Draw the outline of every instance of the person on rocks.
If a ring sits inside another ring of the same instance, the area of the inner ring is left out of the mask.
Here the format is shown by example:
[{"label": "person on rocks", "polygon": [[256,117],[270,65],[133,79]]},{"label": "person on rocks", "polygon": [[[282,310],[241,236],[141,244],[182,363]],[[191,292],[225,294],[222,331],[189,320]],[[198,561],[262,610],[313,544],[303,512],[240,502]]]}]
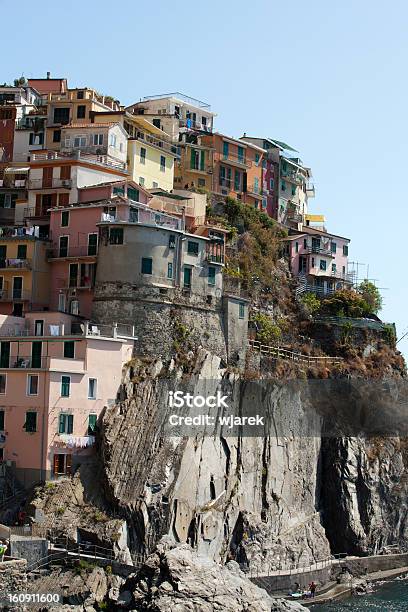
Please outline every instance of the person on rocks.
[{"label": "person on rocks", "polygon": [[311,592],[311,597],[314,598],[315,596],[316,588],[316,584],[312,581],[309,586],[310,594]]},{"label": "person on rocks", "polygon": [[7,542],[2,540],[0,543],[0,562],[2,562],[4,561],[4,557],[8,547]]}]

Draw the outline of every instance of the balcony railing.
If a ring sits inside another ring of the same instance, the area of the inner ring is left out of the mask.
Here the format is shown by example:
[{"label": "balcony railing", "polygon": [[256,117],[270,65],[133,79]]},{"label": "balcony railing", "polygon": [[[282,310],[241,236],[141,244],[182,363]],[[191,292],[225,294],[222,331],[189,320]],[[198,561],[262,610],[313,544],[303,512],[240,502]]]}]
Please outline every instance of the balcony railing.
[{"label": "balcony railing", "polygon": [[332,257],[335,257],[336,253],[332,252],[331,249],[321,247],[314,246],[306,248],[306,252],[308,254],[319,254]]},{"label": "balcony railing", "polygon": [[137,140],[148,145],[151,145],[169,153],[176,157],[180,157],[177,151],[177,147],[168,142],[162,140],[149,134],[139,131],[138,131],[134,137]]},{"label": "balcony railing", "polygon": [[36,357],[20,355],[10,355],[8,361],[5,357],[0,358],[0,368],[23,369],[46,369],[49,357],[45,357],[41,356]]},{"label": "balcony railing", "polygon": [[0,301],[4,302],[17,301],[31,301],[31,292],[23,290],[20,291],[15,289],[0,289]]},{"label": "balcony railing", "polygon": [[85,277],[80,278],[68,278],[70,277],[62,278],[57,278],[57,287],[60,289],[89,289],[93,288],[95,284],[93,279],[90,277]]},{"label": "balcony railing", "polygon": [[25,259],[17,258],[13,259],[12,258],[8,259],[0,259],[0,269],[24,269],[31,270],[31,259]]},{"label": "balcony railing", "polygon": [[191,97],[186,95],[179,92],[173,92],[171,93],[161,94],[159,95],[147,96],[143,98],[143,101],[156,100],[164,99],[169,98],[175,98],[197,108],[201,108],[210,111],[211,107],[208,103],[202,101]]},{"label": "balcony railing", "polygon": [[65,188],[70,189],[72,186],[72,180],[70,179],[53,178],[51,181],[45,181],[40,178],[38,179],[33,179],[29,180],[29,188],[34,190],[41,189]]},{"label": "balcony railing", "polygon": [[180,119],[179,122],[179,127],[184,127],[188,129],[201,131],[209,133],[212,133],[212,128],[206,124],[204,124],[201,122],[186,118],[187,119]]},{"label": "balcony railing", "polygon": [[97,246],[89,245],[85,245],[83,246],[78,246],[74,247],[68,246],[66,249],[57,247],[47,250],[47,257],[50,259],[59,258],[92,257],[96,257],[98,250]]},{"label": "balcony railing", "polygon": [[28,181],[24,179],[0,179],[0,188],[9,189],[25,189],[27,185]]},{"label": "balcony railing", "polygon": [[245,156],[241,156],[228,153],[228,155],[216,151],[214,154],[214,160],[221,163],[230,164],[244,168],[248,168],[252,167],[253,163],[251,160],[247,160]]},{"label": "balcony railing", "polygon": [[39,153],[31,153],[31,161],[37,162],[61,160],[61,161],[69,159],[81,160],[88,163],[110,167],[127,173],[127,168],[126,163],[118,161],[106,155],[101,155],[81,154],[81,151],[76,150],[71,152],[67,152],[47,151]]}]

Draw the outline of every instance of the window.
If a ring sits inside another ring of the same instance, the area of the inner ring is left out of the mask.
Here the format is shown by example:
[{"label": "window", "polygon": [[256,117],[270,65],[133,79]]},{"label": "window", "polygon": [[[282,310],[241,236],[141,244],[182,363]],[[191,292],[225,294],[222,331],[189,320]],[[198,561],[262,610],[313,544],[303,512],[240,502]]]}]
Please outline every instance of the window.
[{"label": "window", "polygon": [[291,195],[294,196],[296,195],[296,185],[292,185],[291,188]]},{"label": "window", "polygon": [[315,259],[316,258],[312,257],[311,264],[312,268],[316,267],[315,266]]},{"label": "window", "polygon": [[286,183],[283,179],[281,182],[281,189],[282,191],[286,191]]},{"label": "window", "polygon": [[136,202],[140,201],[139,200],[140,194],[139,190],[128,186],[127,193],[128,198]]},{"label": "window", "polygon": [[348,256],[349,252],[348,245],[343,245],[343,254],[344,256]]},{"label": "window", "polygon": [[307,249],[307,239],[305,238],[303,242],[304,249]]},{"label": "window", "polygon": [[140,163],[144,165],[146,162],[146,149],[143,147],[141,147],[140,152]]},{"label": "window", "polygon": [[[154,181],[153,182],[152,184],[153,188],[158,188],[158,183]],[[199,180],[200,182],[200,179]]]},{"label": "window", "polygon": [[345,275],[346,271],[346,267],[344,266],[343,265],[342,270],[343,275]]},{"label": "window", "polygon": [[168,279],[172,279],[173,277],[173,263],[168,263],[167,273],[167,277]]},{"label": "window", "polygon": [[272,177],[270,180],[270,189],[273,190],[274,188],[274,180]]},{"label": "window", "polygon": [[337,248],[337,244],[335,242],[331,242],[331,253],[336,253]]},{"label": "window", "polygon": [[23,277],[13,277],[13,299],[22,299],[23,293]]},{"label": "window", "polygon": [[33,411],[27,411],[26,413],[26,417],[24,426],[23,426],[26,432],[28,432],[32,433],[37,431],[37,413]]},{"label": "window", "polygon": [[70,117],[70,109],[68,108],[60,107],[54,109],[54,123],[57,124],[61,124],[65,125],[69,123]]},{"label": "window", "polygon": [[325,260],[320,260],[320,270],[325,271],[326,271],[327,268],[327,264]]},{"label": "window", "polygon": [[1,374],[0,377],[0,394],[3,395],[6,393],[6,374]]},{"label": "window", "polygon": [[69,310],[71,314],[75,315],[79,315],[79,301],[76,299],[70,301],[70,306]]},{"label": "window", "polygon": [[161,155],[160,158],[160,171],[165,172],[166,166],[166,160],[165,156]]},{"label": "window", "polygon": [[88,242],[87,253],[89,256],[93,256],[97,254],[98,238],[98,234],[94,233],[95,234],[89,234],[88,237]]},{"label": "window", "polygon": [[18,245],[17,248],[17,259],[26,259],[27,257],[27,245]]},{"label": "window", "polygon": [[160,119],[156,118],[152,120],[152,122],[154,126],[160,129],[161,129],[161,123]]},{"label": "window", "polygon": [[244,163],[244,148],[240,146],[238,146],[238,160],[240,163]]},{"label": "window", "polygon": [[116,148],[117,138],[115,134],[110,134],[110,140],[109,144],[114,148]]},{"label": "window", "polygon": [[187,253],[190,255],[198,256],[199,250],[199,243],[197,242],[192,241],[188,241],[187,248]]},{"label": "window", "polygon": [[258,166],[259,165],[260,157],[259,153],[255,153],[255,164]]},{"label": "window", "polygon": [[93,137],[93,143],[96,147],[97,146],[103,145],[103,134],[94,134]]},{"label": "window", "polygon": [[89,378],[88,383],[88,399],[96,399],[97,387],[97,379],[95,378]]},{"label": "window", "polygon": [[239,305],[239,317],[240,319],[244,319],[245,313],[245,307],[244,303],[240,302]]},{"label": "window", "polygon": [[78,285],[78,264],[76,263],[74,264],[70,264],[69,267],[69,287],[77,287]]},{"label": "window", "polygon": [[74,148],[81,148],[85,147],[87,143],[87,139],[86,136],[82,135],[77,135],[79,136],[75,136],[74,141]]},{"label": "window", "polygon": [[53,142],[54,142],[58,143],[61,142],[61,130],[54,130],[53,133]]},{"label": "window", "polygon": [[5,427],[5,412],[2,408],[0,411],[0,431],[4,431]]},{"label": "window", "polygon": [[89,414],[88,419],[88,429],[87,433],[88,435],[92,435],[95,434],[96,427],[97,421],[97,415],[95,414]]},{"label": "window", "polygon": [[78,119],[82,119],[85,118],[86,114],[86,106],[84,105],[79,105],[77,108],[77,117]]},{"label": "window", "polygon": [[299,244],[296,240],[295,245],[295,252],[298,253],[299,251]]},{"label": "window", "polygon": [[61,216],[61,227],[68,227],[69,225],[69,217],[70,215],[69,211],[62,211]]},{"label": "window", "polygon": [[69,397],[70,395],[70,384],[71,380],[69,376],[62,376],[61,379],[61,397]]},{"label": "window", "polygon": [[332,263],[332,272],[335,273],[336,271],[336,264],[334,263]]},{"label": "window", "polygon": [[215,285],[216,275],[216,268],[212,266],[209,266],[208,269],[208,284],[209,286],[213,286]]},{"label": "window", "polygon": [[224,159],[228,159],[229,153],[229,143],[227,142],[223,142],[223,155]]},{"label": "window", "polygon": [[60,236],[59,241],[59,257],[67,257],[68,253],[68,240],[69,240],[68,236]]},{"label": "window", "polygon": [[192,273],[192,269],[188,267],[184,267],[184,276],[183,274],[184,282],[184,287],[187,288],[191,288]]},{"label": "window", "polygon": [[139,184],[142,186],[146,185],[145,184],[145,178],[143,177],[139,177]]},{"label": "window", "polygon": [[123,244],[124,237],[123,228],[110,228],[109,235],[109,243],[112,245],[116,245]]},{"label": "window", "polygon": [[259,179],[258,177],[254,177],[254,193],[259,193]]},{"label": "window", "polygon": [[234,180],[234,191],[238,192],[242,190],[240,188],[241,182],[241,175],[240,171],[236,170],[235,169]]},{"label": "window", "polygon": [[141,273],[151,275],[152,273],[152,258],[142,258],[141,263]]},{"label": "window", "polygon": [[169,249],[174,249],[175,247],[175,243],[176,239],[175,235],[172,235],[172,233],[169,237]]},{"label": "window", "polygon": [[198,178],[198,187],[204,187],[204,188],[206,187],[206,183],[205,179],[201,178]]},{"label": "window", "polygon": [[27,388],[27,394],[30,395],[38,395],[38,389],[39,379],[38,375],[28,375]]},{"label": "window", "polygon": [[266,198],[263,198],[262,203],[262,208],[265,209],[267,208],[267,202]]},{"label": "window", "polygon": [[59,418],[58,434],[72,434],[73,432],[73,415],[71,414],[60,413]]},{"label": "window", "polygon": [[79,90],[78,92],[77,90],[77,99],[84,99],[84,92],[83,90]]},{"label": "window", "polygon": [[64,341],[64,358],[69,358],[73,359],[75,356],[75,341]]}]

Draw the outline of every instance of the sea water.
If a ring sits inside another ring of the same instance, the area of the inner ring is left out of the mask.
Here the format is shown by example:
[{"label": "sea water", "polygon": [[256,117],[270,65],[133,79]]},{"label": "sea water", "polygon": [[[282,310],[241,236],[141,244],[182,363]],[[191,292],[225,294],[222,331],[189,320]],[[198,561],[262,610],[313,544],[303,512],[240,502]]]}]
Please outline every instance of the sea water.
[{"label": "sea water", "polygon": [[375,590],[370,594],[359,596],[354,596],[343,601],[317,606],[313,606],[312,610],[319,612],[368,612],[372,611],[381,612],[399,612],[401,611],[408,612],[408,580],[394,580],[375,586]]}]

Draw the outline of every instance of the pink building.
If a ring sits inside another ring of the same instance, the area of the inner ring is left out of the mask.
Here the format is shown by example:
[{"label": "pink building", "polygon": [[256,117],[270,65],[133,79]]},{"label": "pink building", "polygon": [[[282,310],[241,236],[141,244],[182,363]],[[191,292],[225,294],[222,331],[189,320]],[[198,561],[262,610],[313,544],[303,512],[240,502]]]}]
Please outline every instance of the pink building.
[{"label": "pink building", "polygon": [[309,291],[322,295],[328,294],[343,288],[353,286],[352,276],[348,270],[348,253],[350,240],[318,229],[304,226],[301,233],[288,236],[285,240],[292,273],[299,278],[301,288],[305,291]]},{"label": "pink building", "polygon": [[115,400],[121,379],[122,367],[132,356],[134,339],[132,331],[128,326],[97,326],[60,312],[32,312],[21,318],[6,316],[0,316],[0,393],[1,397],[0,420],[0,460],[5,461],[13,468],[19,481],[25,486],[70,473],[90,454],[98,419],[103,409]]},{"label": "pink building", "polygon": [[136,183],[129,181],[109,183],[83,188],[78,191],[78,204],[50,209],[50,232],[52,244],[48,259],[51,266],[51,292],[50,309],[90,318],[93,300],[98,248],[98,225],[104,217],[129,218],[131,202],[139,202],[146,204],[152,196]]}]

